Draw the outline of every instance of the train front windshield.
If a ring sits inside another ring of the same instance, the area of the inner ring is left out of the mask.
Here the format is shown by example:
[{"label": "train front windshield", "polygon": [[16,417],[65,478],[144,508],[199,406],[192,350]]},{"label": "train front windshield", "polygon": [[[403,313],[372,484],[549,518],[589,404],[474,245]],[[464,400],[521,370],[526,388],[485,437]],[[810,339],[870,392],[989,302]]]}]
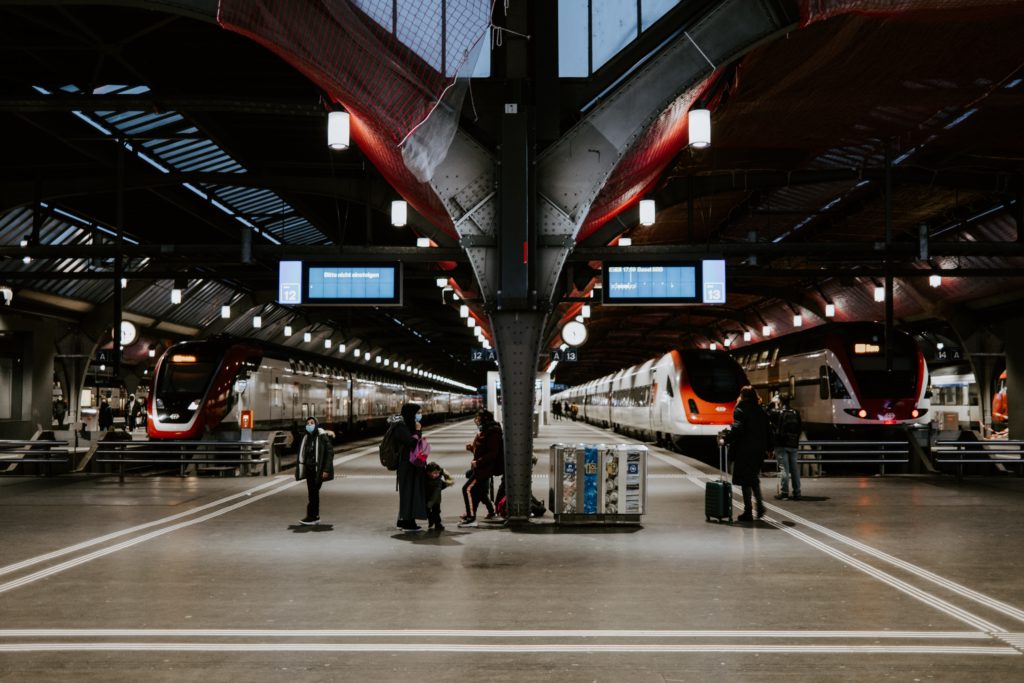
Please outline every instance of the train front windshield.
[{"label": "train front windshield", "polygon": [[681,353],[687,377],[696,396],[702,400],[711,403],[726,403],[734,401],[738,395],[742,385],[743,378],[735,361],[725,353],[699,350],[689,350]]},{"label": "train front windshield", "polygon": [[[214,359],[202,358],[192,354],[175,354],[170,363],[163,365],[157,389],[158,395],[177,395],[202,396],[206,391],[218,362]],[[180,359],[174,360],[180,355]]]},{"label": "train front windshield", "polygon": [[851,363],[857,385],[863,399],[883,399],[915,397],[918,389],[918,360],[913,342],[908,339],[897,338],[892,355],[892,371],[887,370],[883,344],[877,343],[854,343],[851,349]]}]

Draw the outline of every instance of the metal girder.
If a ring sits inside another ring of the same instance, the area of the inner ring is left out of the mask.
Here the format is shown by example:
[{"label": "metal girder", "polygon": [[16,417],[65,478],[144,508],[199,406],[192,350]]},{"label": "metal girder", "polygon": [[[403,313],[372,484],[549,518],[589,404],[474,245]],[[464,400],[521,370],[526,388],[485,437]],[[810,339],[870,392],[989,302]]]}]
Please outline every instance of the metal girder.
[{"label": "metal girder", "polygon": [[[856,242],[802,242],[784,243],[762,242],[724,242],[692,245],[670,245],[618,247],[588,247],[575,249],[568,260],[572,262],[609,261],[636,263],[654,259],[666,261],[682,261],[728,257],[771,256],[775,257],[798,256],[838,259],[846,261],[880,261],[886,257],[885,242]],[[930,256],[988,256],[999,257],[1024,256],[1024,244],[1016,242],[961,242],[944,241],[929,243]],[[919,258],[919,243],[915,242],[892,242],[888,254],[890,258],[903,260]]]},{"label": "metal girder", "polygon": [[[437,168],[430,184],[448,211],[474,273],[484,300],[489,303],[495,299],[497,290],[497,257],[494,245],[497,232],[497,163],[494,156],[460,130],[456,135],[445,159]],[[482,238],[491,246],[474,246]]]},{"label": "metal girder", "polygon": [[54,94],[36,97],[20,96],[0,96],[0,112],[30,113],[72,111],[112,111],[179,112],[183,113],[204,112],[230,112],[325,119],[324,105],[309,100],[276,98],[258,99],[178,95],[141,97],[135,96],[106,96],[86,94]]},{"label": "metal girder", "polygon": [[747,0],[727,0],[701,18],[641,66],[609,96],[603,100],[579,123],[542,154],[538,162],[539,190],[550,203],[572,218],[572,224],[578,230],[597,195],[625,153],[638,142],[641,136],[670,105],[714,71],[749,49],[755,44],[782,29],[788,20],[775,13],[769,4]]},{"label": "metal girder", "polygon": [[[35,259],[78,258],[101,258],[114,256],[119,253],[129,258],[143,257],[156,258],[165,258],[177,256],[188,257],[189,261],[184,267],[210,259],[214,261],[223,261],[225,257],[240,259],[240,249],[238,244],[153,244],[125,245],[119,249],[111,245],[35,245],[22,248],[18,246],[0,246],[0,258],[21,258],[27,255]],[[322,260],[339,259],[361,262],[379,260],[393,260],[421,263],[431,263],[441,261],[465,261],[461,250],[454,248],[385,247],[361,247],[329,245],[252,245],[253,257],[260,258],[292,260]]]},{"label": "metal girder", "polygon": [[102,5],[129,7],[166,12],[173,14],[178,14],[209,22],[215,22],[218,4],[218,0],[0,0],[0,6],[33,6]]}]

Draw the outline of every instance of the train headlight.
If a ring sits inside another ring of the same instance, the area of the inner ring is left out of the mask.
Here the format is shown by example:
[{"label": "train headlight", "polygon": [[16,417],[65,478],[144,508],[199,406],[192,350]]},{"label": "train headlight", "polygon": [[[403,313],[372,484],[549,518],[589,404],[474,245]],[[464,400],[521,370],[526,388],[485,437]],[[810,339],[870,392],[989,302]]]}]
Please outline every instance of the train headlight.
[{"label": "train headlight", "polygon": [[866,410],[862,408],[862,409],[858,410],[857,415],[859,417],[863,419],[863,418],[867,418],[868,414]]},{"label": "train headlight", "polygon": [[199,402],[195,400],[194,400],[188,405],[188,410],[193,411],[197,410],[199,407]]},{"label": "train headlight", "polygon": [[920,413],[921,412],[917,409],[913,409],[911,412],[911,418],[915,418],[919,417]]}]

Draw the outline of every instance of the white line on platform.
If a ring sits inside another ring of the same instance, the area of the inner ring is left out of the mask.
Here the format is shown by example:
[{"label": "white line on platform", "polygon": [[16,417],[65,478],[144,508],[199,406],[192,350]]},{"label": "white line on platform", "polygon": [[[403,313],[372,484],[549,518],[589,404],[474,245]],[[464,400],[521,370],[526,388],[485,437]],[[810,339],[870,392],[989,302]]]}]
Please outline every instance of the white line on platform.
[{"label": "white line on platform", "polygon": [[[0,575],[6,574],[112,540],[131,533],[195,515],[202,511],[217,507],[235,499],[244,498],[242,501],[196,519],[166,527],[31,574],[0,585],[0,594],[46,577],[177,530],[214,518],[280,492],[296,484],[291,475],[278,475],[270,481],[190,510],[117,532],[112,533],[0,568]],[[337,466],[377,451],[377,445],[362,447],[355,452],[335,458],[333,463]],[[431,430],[430,434],[441,432],[461,425],[453,424]],[[254,492],[277,486],[266,492],[253,497]]]},{"label": "white line on platform", "polygon": [[827,528],[774,505],[768,505],[769,508],[801,524],[848,545],[951,591],[965,598],[979,603],[1004,615],[1024,622],[1024,611],[1006,603],[995,599],[906,561],[900,559]]},{"label": "white line on platform", "polygon": [[[135,530],[144,528],[194,514],[202,510],[217,506],[240,497],[245,497],[242,501],[191,520],[165,527],[36,572],[15,580],[0,585],[0,594],[75,567],[177,530],[198,524],[220,516],[281,492],[299,483],[294,478],[286,479],[281,475],[273,481],[186,512],[133,528]],[[100,543],[124,534],[117,533],[84,542],[40,557],[49,559]],[[367,455],[375,450],[376,446],[363,448],[354,453],[339,457],[334,460],[336,465]],[[259,495],[251,496],[253,491],[263,489],[274,485],[278,485]],[[43,560],[35,558],[17,564],[24,566]]]},{"label": "white line on platform", "polygon": [[235,499],[248,496],[255,492],[280,483],[280,477],[273,480],[213,502],[176,514],[79,543],[0,568],[0,576],[20,570],[36,564],[50,560],[139,531],[193,515],[208,509],[216,507]]},{"label": "white line on platform", "polygon": [[848,639],[867,638],[879,640],[989,640],[994,636],[978,631],[904,631],[870,630],[658,630],[641,629],[591,630],[549,629],[515,630],[391,629],[127,629],[121,628],[99,629],[80,628],[66,629],[0,629],[0,639],[15,638],[142,638],[146,637],[195,638],[359,638],[363,637],[480,638],[731,638],[806,639]]},{"label": "white line on platform", "polygon": [[[1007,630],[950,603],[828,545],[800,531],[766,517],[764,521],[802,541],[920,601],[982,631],[999,633]],[[655,454],[660,459],[687,472],[686,466],[676,460]],[[699,477],[691,476],[687,478],[694,484],[703,488],[709,476],[703,483]],[[920,570],[907,562],[907,567],[916,568],[907,570],[921,577]],[[767,505],[769,509],[788,515],[786,511],[773,505]],[[819,525],[813,525],[815,529],[826,530]],[[863,546],[866,551],[874,550],[867,546]]]},{"label": "white line on platform", "polygon": [[530,653],[617,653],[622,654],[753,653],[830,654],[981,655],[992,656],[1021,655],[1019,651],[1011,647],[997,646],[933,646],[925,645],[891,646],[868,645],[694,644],[663,645],[649,644],[456,644],[434,643],[141,643],[41,643],[0,644],[0,652],[144,651],[159,652],[420,652],[525,654]]},{"label": "white line on platform", "polygon": [[765,517],[768,523],[802,541],[863,572],[952,617],[986,632],[1005,632],[1005,629],[996,625],[931,594],[828,545],[802,532]]}]

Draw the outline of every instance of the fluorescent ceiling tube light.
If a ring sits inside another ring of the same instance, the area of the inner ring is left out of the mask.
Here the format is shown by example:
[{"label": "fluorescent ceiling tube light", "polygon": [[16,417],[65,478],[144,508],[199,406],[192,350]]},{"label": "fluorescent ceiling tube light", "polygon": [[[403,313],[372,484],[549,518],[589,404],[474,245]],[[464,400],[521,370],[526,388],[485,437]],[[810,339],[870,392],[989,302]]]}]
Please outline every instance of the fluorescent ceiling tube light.
[{"label": "fluorescent ceiling tube light", "polygon": [[221,310],[221,317],[224,319],[229,319],[231,316],[231,307],[228,305],[222,305]]},{"label": "fluorescent ceiling tube light", "polygon": [[830,318],[835,316],[836,309],[834,304],[828,302],[825,307],[825,316]]}]

